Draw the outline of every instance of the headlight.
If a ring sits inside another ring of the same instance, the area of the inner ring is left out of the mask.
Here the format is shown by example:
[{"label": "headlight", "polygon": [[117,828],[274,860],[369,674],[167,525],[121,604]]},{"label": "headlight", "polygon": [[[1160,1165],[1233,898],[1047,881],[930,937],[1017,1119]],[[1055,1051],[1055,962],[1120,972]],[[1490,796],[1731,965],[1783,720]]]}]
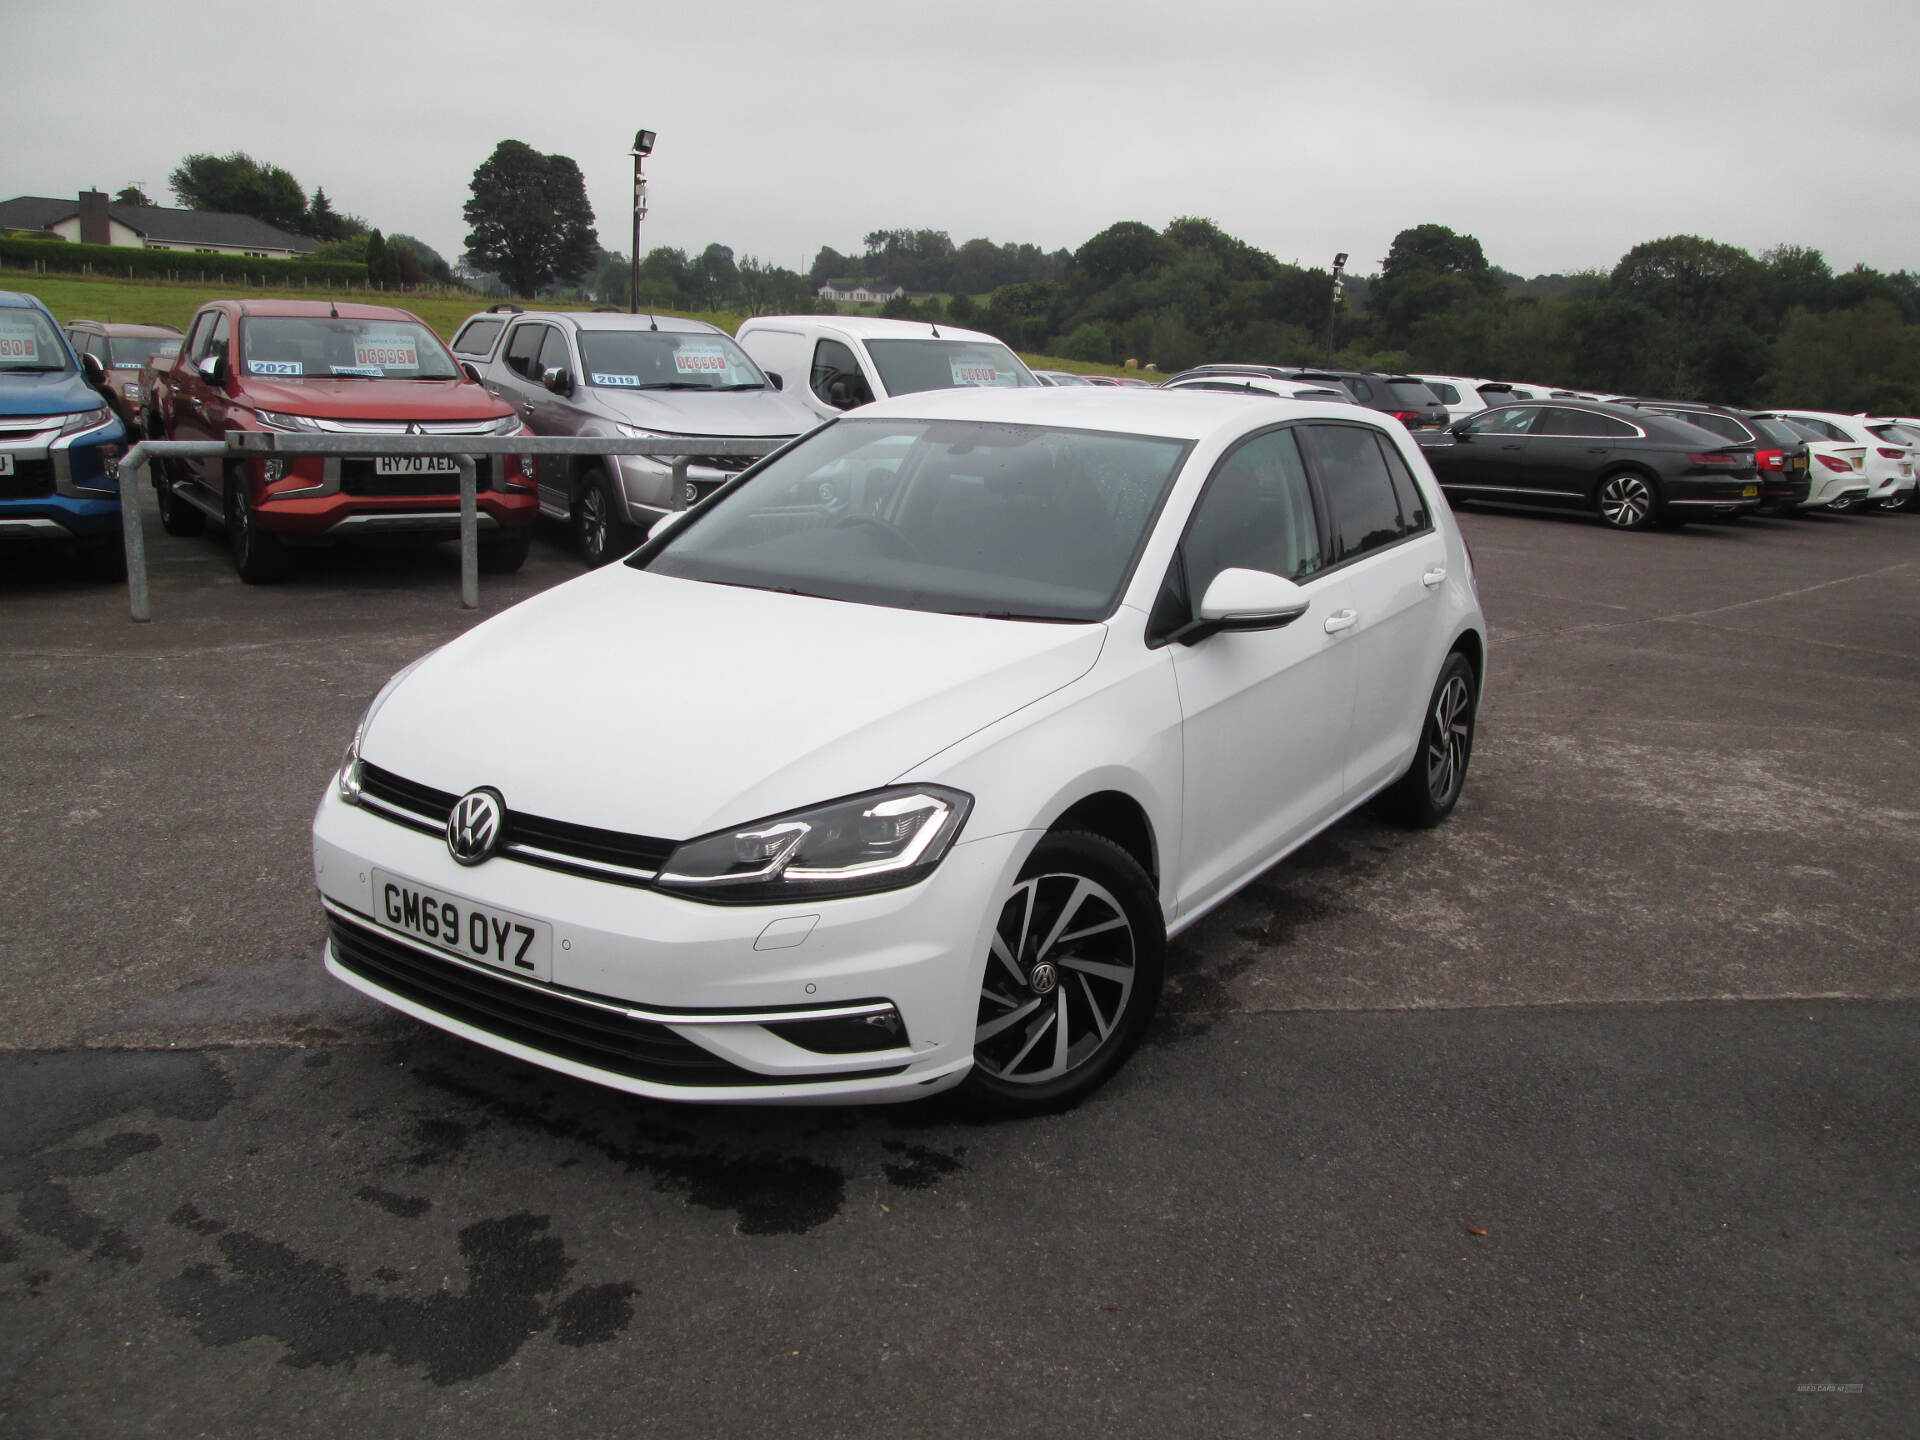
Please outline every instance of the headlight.
[{"label": "headlight", "polygon": [[93,428],[108,423],[112,417],[111,411],[104,406],[94,409],[69,415],[62,421],[60,433],[64,435]]},{"label": "headlight", "polygon": [[283,431],[306,432],[320,432],[321,428],[315,421],[307,417],[292,415],[264,410],[256,410],[256,414],[261,423],[269,428]]},{"label": "headlight", "polygon": [[363,765],[361,751],[365,735],[376,715],[397,687],[417,668],[434,654],[437,649],[419,657],[390,678],[369,704],[357,723],[336,778],[337,795],[345,804],[358,805],[361,793]]},{"label": "headlight", "polygon": [[627,437],[640,439],[659,438],[659,432],[623,423],[617,423],[616,427],[621,434]]},{"label": "headlight", "polygon": [[690,841],[676,848],[656,878],[658,887],[690,898],[717,904],[782,904],[872,893],[911,885],[933,871],[952,844],[970,811],[971,796],[940,786],[902,786],[840,800]]},{"label": "headlight", "polygon": [[522,432],[523,427],[518,417],[514,415],[509,415],[499,420],[488,430],[484,433],[497,436],[518,434]]}]

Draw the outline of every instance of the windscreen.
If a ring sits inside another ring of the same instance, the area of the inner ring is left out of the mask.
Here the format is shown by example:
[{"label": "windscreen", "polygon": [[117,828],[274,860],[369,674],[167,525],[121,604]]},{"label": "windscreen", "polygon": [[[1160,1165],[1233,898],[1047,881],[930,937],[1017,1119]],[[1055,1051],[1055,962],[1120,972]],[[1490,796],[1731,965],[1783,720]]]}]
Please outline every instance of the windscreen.
[{"label": "windscreen", "polygon": [[629,563],[686,579],[899,608],[1020,620],[1089,622],[1110,614],[1189,444],[1173,439],[982,422],[850,420],[826,428],[775,458]]},{"label": "windscreen", "polygon": [[250,316],[243,319],[241,331],[241,369],[246,375],[281,378],[323,377],[453,379],[460,375],[452,358],[436,336],[419,323],[402,319],[362,319],[322,316]]},{"label": "windscreen", "polygon": [[890,397],[930,390],[971,386],[1021,387],[1039,383],[1009,349],[998,342],[930,339],[869,340],[865,343]]},{"label": "windscreen", "polygon": [[181,344],[183,336],[113,336],[108,339],[110,368],[140,368],[156,357],[172,358]]},{"label": "windscreen", "polygon": [[67,353],[52,325],[41,312],[34,308],[8,306],[0,308],[0,371],[58,371],[67,369],[69,364]]},{"label": "windscreen", "polygon": [[689,332],[583,329],[577,334],[586,381],[601,388],[652,390],[668,389],[751,390],[766,388],[765,376],[730,338],[717,332]]}]

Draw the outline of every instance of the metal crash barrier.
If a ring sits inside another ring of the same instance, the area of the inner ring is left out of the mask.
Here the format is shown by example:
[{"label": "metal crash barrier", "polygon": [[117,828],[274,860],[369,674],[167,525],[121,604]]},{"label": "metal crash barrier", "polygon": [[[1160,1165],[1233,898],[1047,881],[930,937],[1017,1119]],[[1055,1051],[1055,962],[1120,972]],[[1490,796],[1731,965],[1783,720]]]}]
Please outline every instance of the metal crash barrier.
[{"label": "metal crash barrier", "polygon": [[459,540],[461,559],[461,606],[478,608],[478,486],[476,458],[483,455],[642,456],[671,462],[673,509],[686,509],[687,472],[694,459],[716,456],[762,457],[780,448],[786,440],[705,437],[597,438],[520,436],[318,435],[277,432],[229,431],[223,441],[140,441],[120,460],[121,508],[130,616],[137,623],[152,619],[140,498],[152,460],[178,457],[250,459],[312,455],[349,458],[427,456],[452,458],[459,470]]}]

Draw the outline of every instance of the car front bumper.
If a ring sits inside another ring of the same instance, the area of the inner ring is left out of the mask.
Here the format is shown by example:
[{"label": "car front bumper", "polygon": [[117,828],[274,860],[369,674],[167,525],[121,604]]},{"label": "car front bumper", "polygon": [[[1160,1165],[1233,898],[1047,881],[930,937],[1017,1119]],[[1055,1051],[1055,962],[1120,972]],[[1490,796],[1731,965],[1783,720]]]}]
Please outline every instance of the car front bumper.
[{"label": "car front bumper", "polygon": [[[314,819],[313,846],[316,884],[336,930],[324,957],[331,974],[375,999],[469,1040],[563,1073],[652,1098],[717,1102],[861,1103],[919,1098],[957,1083],[970,1068],[980,980],[998,908],[1033,837],[1017,832],[958,843],[931,876],[912,887],[876,895],[775,906],[722,906],[697,903],[655,890],[573,876],[497,857],[474,869],[455,864],[443,841],[341,801],[330,786]],[[395,982],[382,983],[350,953],[364,931],[411,950],[410,963],[470,970],[460,978],[510,1002],[524,1001],[555,1017],[553,1036],[575,1023],[630,1025],[649,1035],[657,1025],[730,1067],[722,1082],[677,1083],[644,1065],[607,1068],[561,1038],[543,1039],[519,1021],[498,1020]],[[507,979],[481,962],[464,963],[379,925],[372,882],[374,866],[425,887],[548,922],[552,927],[552,983]],[[905,1033],[887,1049],[827,1054],[801,1046],[767,1027],[822,1008],[871,1005],[879,1001],[897,1009]]]}]

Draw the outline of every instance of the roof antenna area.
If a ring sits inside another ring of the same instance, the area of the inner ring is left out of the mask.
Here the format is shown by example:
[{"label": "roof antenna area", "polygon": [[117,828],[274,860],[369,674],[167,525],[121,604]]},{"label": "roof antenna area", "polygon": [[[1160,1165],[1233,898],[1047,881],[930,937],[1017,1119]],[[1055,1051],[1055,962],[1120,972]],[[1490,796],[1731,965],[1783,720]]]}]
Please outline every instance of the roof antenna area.
[{"label": "roof antenna area", "polygon": [[929,321],[932,332],[932,338],[941,338],[937,323]]}]

